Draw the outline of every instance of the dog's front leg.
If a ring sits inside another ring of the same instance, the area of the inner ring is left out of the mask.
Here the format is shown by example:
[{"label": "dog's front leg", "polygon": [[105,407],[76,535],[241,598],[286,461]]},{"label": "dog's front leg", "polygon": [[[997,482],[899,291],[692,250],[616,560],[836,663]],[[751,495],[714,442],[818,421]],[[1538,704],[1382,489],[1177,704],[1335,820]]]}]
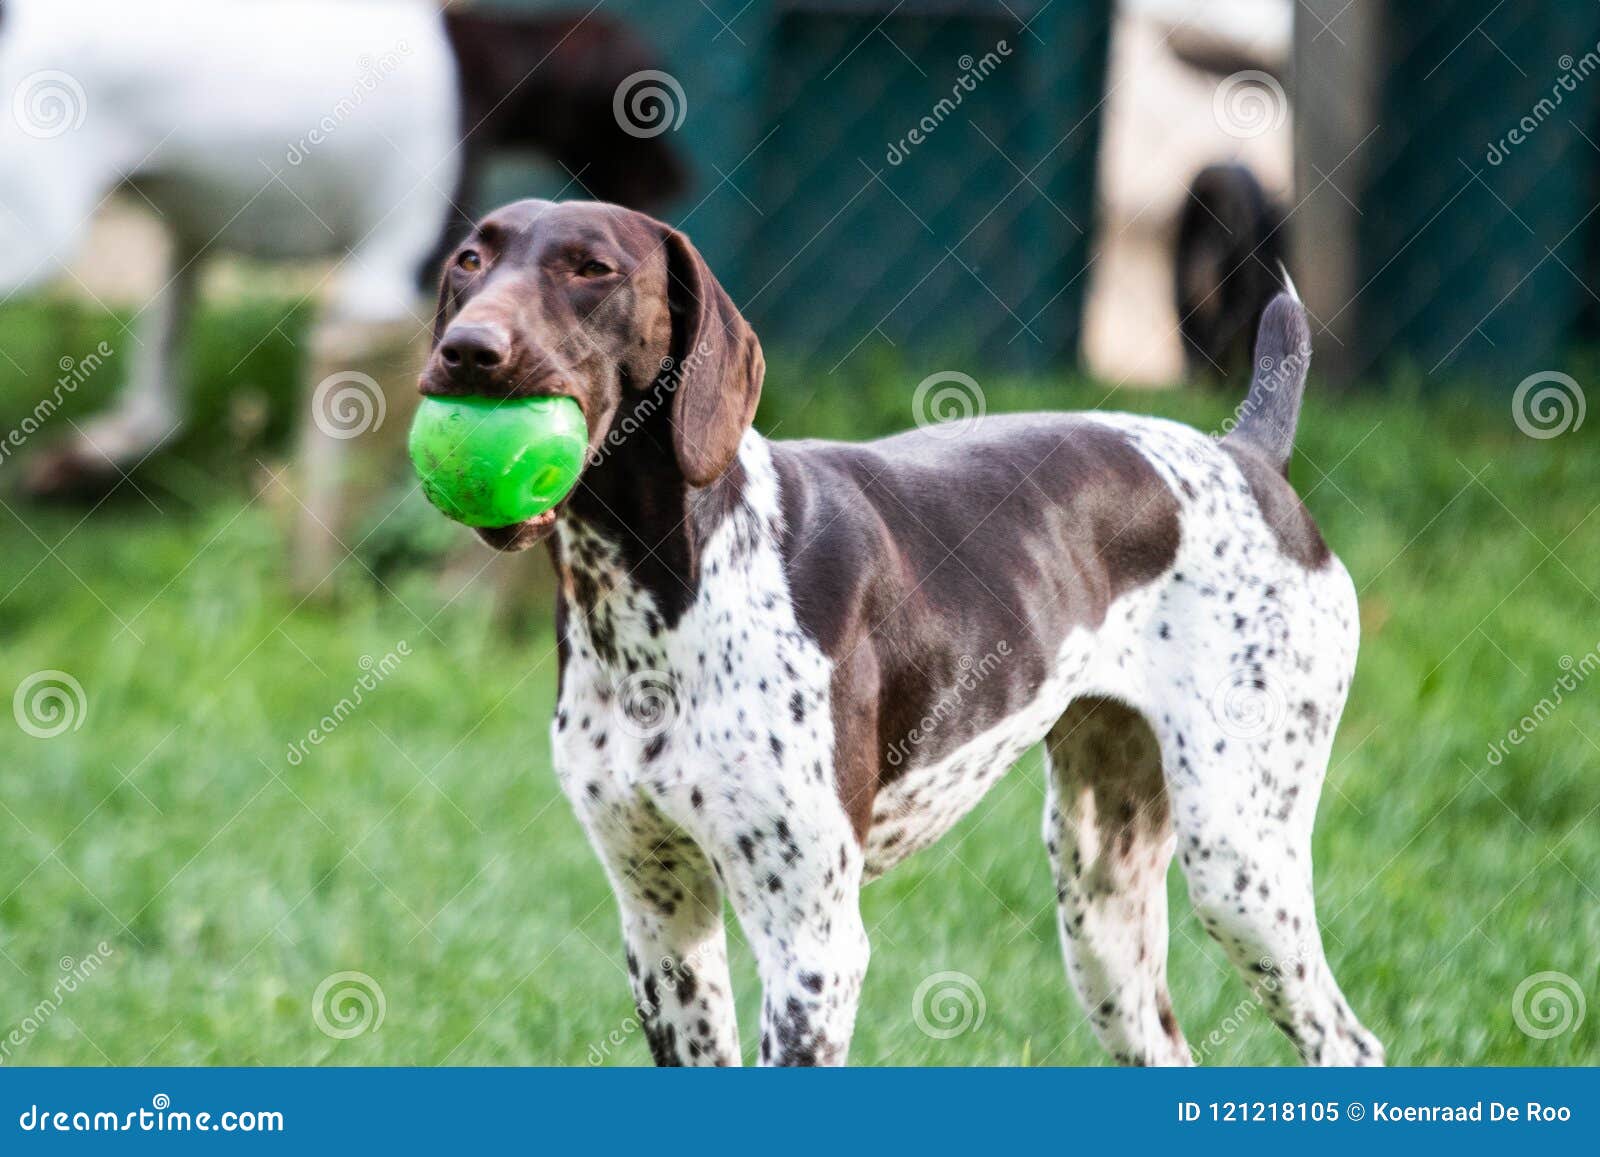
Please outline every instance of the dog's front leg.
[{"label": "dog's front leg", "polygon": [[[656,1064],[666,1066],[736,1066],[741,1062],[726,948],[722,891],[710,862],[690,838],[653,811],[592,781],[576,793],[574,802],[607,871],[619,905],[629,978],[638,1020]],[[590,1048],[590,1060],[599,1064],[611,1056],[615,1033]]]},{"label": "dog's front leg", "polygon": [[628,971],[637,1017],[656,1065],[668,1067],[737,1066],[741,1063],[735,1013],[728,973],[724,930],[720,917],[712,930],[710,921],[676,920],[648,907],[632,908],[624,901],[623,921]]},{"label": "dog's front leg", "polygon": [[[858,908],[863,858],[851,827],[830,788],[790,790],[780,804],[743,813],[717,844],[734,850],[722,867],[732,903],[756,957],[763,988],[762,1023],[759,1058],[762,1065],[843,1065],[847,1059],[861,988],[868,965],[869,945]],[[748,806],[757,792],[739,797]]]},{"label": "dog's front leg", "polygon": [[738,1066],[741,1061],[727,957],[721,894],[704,863],[691,867],[684,860],[672,867],[659,857],[619,891],[629,978],[637,1013],[655,1063],[664,1066]]}]

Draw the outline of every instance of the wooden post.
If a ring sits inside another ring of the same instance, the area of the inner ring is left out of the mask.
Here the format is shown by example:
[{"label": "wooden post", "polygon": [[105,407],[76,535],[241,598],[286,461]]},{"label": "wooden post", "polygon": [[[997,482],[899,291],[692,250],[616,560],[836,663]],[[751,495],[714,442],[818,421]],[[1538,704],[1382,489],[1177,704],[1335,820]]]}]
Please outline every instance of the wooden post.
[{"label": "wooden post", "polygon": [[1386,5],[1380,0],[1299,0],[1294,23],[1292,96],[1296,158],[1295,205],[1288,222],[1296,283],[1311,316],[1318,371],[1335,381],[1348,382],[1361,373],[1375,353],[1362,348],[1359,337],[1361,276],[1359,232],[1367,182],[1366,163],[1378,110],[1376,86]]}]

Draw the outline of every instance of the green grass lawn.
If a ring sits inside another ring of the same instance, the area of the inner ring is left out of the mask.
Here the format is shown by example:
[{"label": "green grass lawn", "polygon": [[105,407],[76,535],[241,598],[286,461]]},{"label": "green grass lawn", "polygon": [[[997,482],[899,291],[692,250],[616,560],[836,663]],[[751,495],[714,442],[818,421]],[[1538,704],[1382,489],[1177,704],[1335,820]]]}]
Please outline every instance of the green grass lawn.
[{"label": "green grass lawn", "polygon": [[[64,670],[82,686],[86,706],[73,729],[48,740],[0,726],[0,1064],[642,1064],[649,1055],[632,1023],[614,907],[602,875],[553,780],[546,739],[556,672],[550,627],[508,638],[479,592],[450,600],[430,568],[395,568],[380,586],[352,563],[342,576],[339,609],[297,604],[284,592],[281,526],[244,483],[256,456],[271,462],[283,424],[232,421],[238,396],[284,397],[294,348],[277,334],[238,365],[255,317],[212,318],[201,354],[212,424],[154,471],[149,491],[84,512],[30,508],[0,489],[0,691],[8,696],[34,671]],[[1600,455],[1590,426],[1544,442],[1520,434],[1504,401],[1337,398],[1313,385],[1295,479],[1363,594],[1364,650],[1319,816],[1318,899],[1331,962],[1354,1006],[1400,1064],[1600,1063],[1600,671],[1494,762],[1487,751],[1600,644]],[[874,948],[852,1059],[867,1064],[1105,1064],[1063,976],[1040,826],[1042,774],[1034,752],[949,837],[864,893]],[[1171,968],[1176,1009],[1189,1039],[1218,1064],[1290,1063],[1293,1054],[1198,927],[1174,869]],[[861,435],[909,424],[911,389],[927,370],[884,368],[847,377],[780,367],[770,373],[761,423],[779,435]],[[52,311],[0,313],[0,415],[9,429],[53,380],[55,360],[119,332],[107,320],[68,317],[63,341],[38,337]],[[1072,382],[983,382],[990,409],[1100,407],[1162,413],[1214,428],[1234,400]],[[318,1030],[311,1008],[320,983],[342,970],[368,974],[383,992],[382,1027],[343,1040]],[[925,977],[947,970],[966,974],[982,993],[982,1023],[946,1040],[917,1029],[912,998]],[[1571,977],[1588,1009],[1583,1023],[1545,1038],[1523,1032],[1512,1012],[1519,984],[1542,971]],[[399,660],[325,742],[293,760],[289,751],[389,652]],[[752,963],[735,926],[736,983],[747,1058],[759,1003]],[[99,971],[54,994],[93,957]],[[110,379],[71,399],[81,413]]]}]

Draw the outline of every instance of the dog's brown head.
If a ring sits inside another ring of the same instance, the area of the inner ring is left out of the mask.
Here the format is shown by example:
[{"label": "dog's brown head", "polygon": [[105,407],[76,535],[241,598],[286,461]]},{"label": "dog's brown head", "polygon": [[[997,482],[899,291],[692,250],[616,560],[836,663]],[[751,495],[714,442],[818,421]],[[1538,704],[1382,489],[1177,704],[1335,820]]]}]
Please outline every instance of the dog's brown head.
[{"label": "dog's brown head", "polygon": [[[668,441],[672,466],[687,487],[705,487],[727,470],[755,413],[765,363],[757,338],[686,236],[646,215],[607,203],[527,201],[514,203],[487,216],[445,262],[435,323],[434,348],[419,385],[425,396],[573,397],[585,415],[589,438],[589,475],[600,469],[624,469],[634,439]],[[522,549],[548,535],[561,507],[522,524],[479,532],[500,549]]]}]

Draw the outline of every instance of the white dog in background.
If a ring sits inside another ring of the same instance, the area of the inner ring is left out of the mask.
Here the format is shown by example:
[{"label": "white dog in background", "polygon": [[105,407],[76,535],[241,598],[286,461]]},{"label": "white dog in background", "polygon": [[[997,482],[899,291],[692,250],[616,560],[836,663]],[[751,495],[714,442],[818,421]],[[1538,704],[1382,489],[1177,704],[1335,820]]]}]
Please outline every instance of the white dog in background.
[{"label": "white dog in background", "polygon": [[27,488],[40,497],[108,489],[183,427],[189,406],[180,354],[203,260],[221,251],[273,259],[335,256],[309,355],[311,383],[328,383],[304,428],[295,570],[303,585],[319,583],[337,558],[349,422],[382,405],[392,378],[408,395],[434,310],[415,291],[419,275],[450,228],[471,226],[475,168],[486,145],[537,147],[569,168],[577,193],[648,204],[676,193],[683,176],[667,146],[617,124],[611,109],[618,86],[650,67],[650,55],[638,40],[607,20],[444,13],[426,0],[0,0],[0,132],[0,293],[8,297],[58,275],[76,255],[95,212],[117,188],[131,187],[152,206],[172,239],[170,265],[159,291],[138,312],[127,386],[114,407],[27,464]]}]

